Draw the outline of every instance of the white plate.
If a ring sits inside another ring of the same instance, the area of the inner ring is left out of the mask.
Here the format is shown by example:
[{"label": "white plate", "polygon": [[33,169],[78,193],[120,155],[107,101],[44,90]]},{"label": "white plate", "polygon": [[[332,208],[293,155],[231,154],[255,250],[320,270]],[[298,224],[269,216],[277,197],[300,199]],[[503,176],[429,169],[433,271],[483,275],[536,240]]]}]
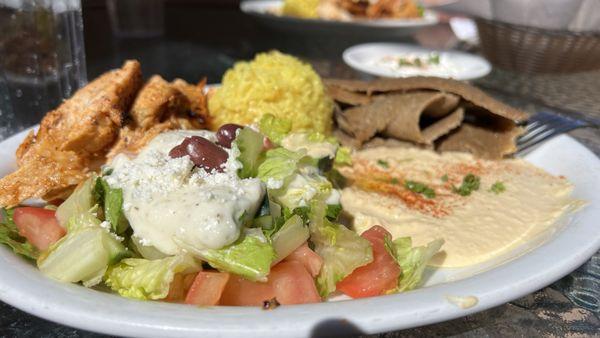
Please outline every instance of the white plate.
[{"label": "white plate", "polygon": [[475,55],[456,51],[435,50],[409,44],[393,43],[368,43],[358,45],[351,47],[344,51],[343,56],[345,63],[354,69],[372,75],[386,77],[403,77],[408,76],[429,75],[422,73],[418,73],[407,75],[402,75],[387,67],[381,65],[376,63],[384,56],[400,56],[409,54],[425,56],[435,52],[439,55],[442,63],[446,62],[457,67],[451,71],[444,74],[437,74],[434,76],[449,78],[453,78],[459,80],[469,80],[482,77],[490,73],[491,69],[490,63],[483,58]]},{"label": "white plate", "polygon": [[[600,248],[600,233],[597,226],[600,215],[600,161],[596,156],[575,140],[567,136],[560,136],[548,142],[528,155],[526,159],[554,174],[566,175],[575,185],[575,197],[589,201],[589,206],[529,246],[534,246],[545,240],[540,246],[524,255],[522,246],[503,258],[504,263],[493,268],[487,264],[465,269],[437,270],[429,279],[426,287],[401,294],[308,305],[282,306],[270,312],[252,307],[221,307],[201,308],[167,303],[133,301],[115,295],[87,289],[79,285],[59,283],[42,276],[32,264],[17,256],[4,246],[0,246],[0,299],[18,308],[43,318],[78,328],[115,335],[157,337],[201,337],[205,336],[288,337],[342,335],[354,332],[376,333],[418,326],[456,318],[497,306],[537,290],[555,281],[578,267]],[[14,151],[27,133],[23,132],[0,143],[0,177],[15,169]],[[469,309],[462,309],[447,300],[446,296],[475,296],[479,302]]]},{"label": "white plate", "polygon": [[428,26],[434,25],[438,23],[437,14],[433,11],[429,10],[425,10],[423,18],[414,19],[386,19],[341,21],[317,19],[307,19],[273,14],[273,11],[282,7],[283,0],[246,0],[240,2],[240,9],[245,13],[255,17],[265,24],[273,28],[288,31],[303,33],[334,34],[359,35],[364,36],[368,35],[377,37],[386,36],[402,36],[409,35],[417,29]]}]

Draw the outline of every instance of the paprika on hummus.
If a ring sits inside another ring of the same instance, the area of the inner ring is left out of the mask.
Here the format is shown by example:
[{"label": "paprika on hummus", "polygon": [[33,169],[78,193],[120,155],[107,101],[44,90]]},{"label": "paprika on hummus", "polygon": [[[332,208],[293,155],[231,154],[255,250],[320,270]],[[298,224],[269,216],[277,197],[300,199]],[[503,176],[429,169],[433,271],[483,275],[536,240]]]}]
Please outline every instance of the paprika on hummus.
[{"label": "paprika on hummus", "polygon": [[383,225],[394,237],[410,236],[417,246],[438,238],[446,240],[441,253],[432,258],[431,265],[443,267],[460,267],[480,263],[503,253],[531,239],[556,223],[563,215],[580,207],[584,202],[571,198],[572,186],[564,177],[553,176],[521,159],[512,159],[497,161],[477,159],[468,154],[451,152],[439,154],[432,151],[413,148],[400,148],[380,147],[359,151],[353,155],[353,166],[340,168],[341,173],[348,179],[349,185],[342,192],[341,203],[345,211],[353,217],[352,225],[357,232],[361,233],[375,224]]}]

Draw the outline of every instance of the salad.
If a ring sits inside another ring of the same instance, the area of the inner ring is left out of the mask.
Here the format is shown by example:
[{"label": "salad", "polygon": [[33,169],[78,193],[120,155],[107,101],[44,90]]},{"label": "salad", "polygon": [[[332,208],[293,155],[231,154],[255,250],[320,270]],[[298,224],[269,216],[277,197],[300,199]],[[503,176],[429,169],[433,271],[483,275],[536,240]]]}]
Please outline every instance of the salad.
[{"label": "salad", "polygon": [[291,121],[264,114],[257,126],[223,125],[216,133],[205,130],[169,131],[158,135],[137,155],[121,154],[84,182],[64,201],[54,201],[42,207],[22,206],[3,210],[0,225],[0,241],[12,248],[14,252],[35,261],[42,274],[61,282],[80,283],[89,289],[104,285],[124,297],[142,300],[159,300],[204,306],[215,305],[264,306],[321,302],[340,292],[355,299],[409,290],[419,286],[426,264],[442,245],[441,239],[422,247],[412,247],[410,238],[395,239],[382,227],[374,226],[360,235],[340,223],[340,189],[344,180],[336,168],[350,164],[350,150],[340,146],[336,139],[314,132],[291,132]]}]

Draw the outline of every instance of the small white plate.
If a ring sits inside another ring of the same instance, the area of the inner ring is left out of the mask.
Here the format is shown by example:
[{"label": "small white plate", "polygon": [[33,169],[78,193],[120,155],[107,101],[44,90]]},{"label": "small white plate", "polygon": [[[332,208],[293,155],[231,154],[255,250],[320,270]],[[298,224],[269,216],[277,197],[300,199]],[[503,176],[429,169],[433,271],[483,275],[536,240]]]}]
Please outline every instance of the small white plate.
[{"label": "small white plate", "polygon": [[[569,136],[560,136],[549,141],[528,155],[526,160],[556,175],[565,175],[575,186],[574,197],[590,202],[585,209],[559,223],[540,238],[510,252],[499,260],[463,269],[438,269],[429,276],[425,287],[404,293],[354,300],[345,300],[314,304],[283,306],[271,311],[264,311],[257,307],[213,307],[199,308],[171,303],[134,301],[112,294],[84,288],[79,285],[56,282],[43,276],[33,264],[16,255],[7,247],[0,245],[0,300],[32,314],[59,323],[83,329],[112,335],[144,337],[269,337],[348,336],[359,333],[376,333],[414,327],[457,318],[494,307],[528,294],[550,284],[574,270],[586,261],[600,248],[600,232],[597,225],[600,218],[600,161],[594,154]],[[0,143],[0,177],[16,169],[14,152],[29,131],[24,131]],[[461,308],[448,300],[448,296],[469,297],[477,302],[468,308]]]},{"label": "small white plate", "polygon": [[[344,51],[343,56],[344,62],[354,69],[375,76],[395,78],[399,77],[416,76],[434,76],[448,78],[452,78],[458,80],[470,80],[482,77],[490,73],[491,69],[490,63],[483,58],[475,55],[456,51],[435,50],[409,44],[391,43],[368,43],[358,45],[351,47]],[[447,66],[445,70],[431,74],[411,68],[414,71],[410,74],[406,73],[401,73],[387,66],[380,64],[381,59],[387,56],[397,57],[409,55],[425,57],[433,53],[440,55],[440,63]]]},{"label": "small white plate", "polygon": [[340,21],[332,20],[299,18],[275,14],[283,5],[283,0],[243,0],[240,4],[241,11],[247,14],[255,17],[263,23],[275,29],[299,33],[333,34],[356,35],[376,37],[387,36],[404,36],[409,35],[420,28],[437,24],[438,22],[437,14],[433,11],[429,10],[425,10],[423,17],[414,19],[387,19]]}]

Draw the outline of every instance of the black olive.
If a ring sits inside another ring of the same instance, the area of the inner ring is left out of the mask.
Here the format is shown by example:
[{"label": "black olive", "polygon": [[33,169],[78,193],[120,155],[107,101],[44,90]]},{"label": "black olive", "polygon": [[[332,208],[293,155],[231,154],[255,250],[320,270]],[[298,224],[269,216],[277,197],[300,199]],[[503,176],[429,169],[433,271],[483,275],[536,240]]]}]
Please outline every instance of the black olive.
[{"label": "black olive", "polygon": [[207,139],[199,136],[192,136],[184,139],[182,143],[173,148],[169,153],[169,157],[176,158],[189,155],[192,162],[197,166],[203,168],[208,171],[215,170],[219,172],[223,172],[222,166],[227,160],[228,156],[227,152]]},{"label": "black olive", "polygon": [[237,130],[243,128],[242,126],[235,124],[226,124],[221,126],[218,130],[216,134],[218,144],[226,148],[231,148],[231,143],[235,140],[236,136]]}]

